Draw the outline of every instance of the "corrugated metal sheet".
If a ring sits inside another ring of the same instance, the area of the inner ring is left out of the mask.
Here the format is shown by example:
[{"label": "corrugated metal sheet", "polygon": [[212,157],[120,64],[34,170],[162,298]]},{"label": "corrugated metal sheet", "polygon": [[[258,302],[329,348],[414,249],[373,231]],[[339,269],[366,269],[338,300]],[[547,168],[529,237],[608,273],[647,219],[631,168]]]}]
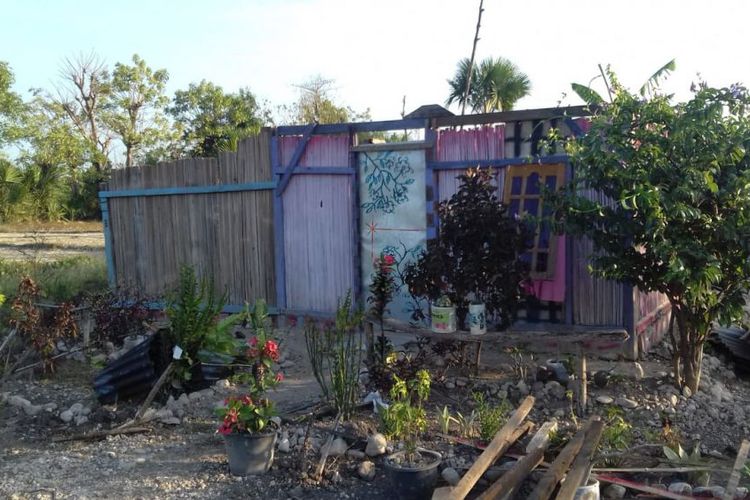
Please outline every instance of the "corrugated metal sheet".
[{"label": "corrugated metal sheet", "polygon": [[[348,167],[349,149],[349,135],[322,135],[311,137],[299,162],[299,166],[316,167]],[[280,157],[282,166],[286,167],[291,159],[297,146],[302,137],[296,136],[284,136],[280,138]]]}]

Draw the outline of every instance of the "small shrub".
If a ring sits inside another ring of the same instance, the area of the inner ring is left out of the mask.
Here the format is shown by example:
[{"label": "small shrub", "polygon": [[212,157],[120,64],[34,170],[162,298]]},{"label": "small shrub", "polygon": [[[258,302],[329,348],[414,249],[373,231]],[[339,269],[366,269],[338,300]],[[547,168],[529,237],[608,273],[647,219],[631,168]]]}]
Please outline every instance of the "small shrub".
[{"label": "small shrub", "polygon": [[414,456],[416,452],[419,435],[425,431],[427,427],[426,413],[423,407],[425,401],[429,398],[430,390],[430,374],[425,370],[419,370],[414,379],[407,381],[394,376],[395,381],[390,393],[392,401],[389,407],[383,411],[382,416],[383,430],[387,436],[400,440],[404,443],[407,459]]},{"label": "small shrub", "polygon": [[151,320],[155,317],[156,312],[149,307],[150,299],[143,296],[137,290],[120,289],[116,290],[107,290],[89,294],[86,301],[89,305],[95,324],[92,337],[94,341],[100,342],[109,341],[116,343],[121,342],[126,337],[143,331],[143,322]]},{"label": "small shrub", "polygon": [[619,407],[613,406],[608,406],[605,412],[606,421],[604,431],[602,437],[602,444],[605,449],[621,451],[627,449],[632,444],[633,438],[633,429],[631,424],[624,419],[624,413]]},{"label": "small shrub", "polygon": [[479,431],[479,435],[482,440],[489,443],[505,422],[508,414],[512,408],[509,402],[505,399],[497,406],[493,406],[488,403],[482,393],[474,392],[473,398],[477,406],[476,410],[478,419]]},{"label": "small shrub", "polygon": [[171,341],[184,351],[174,372],[181,381],[188,381],[192,378],[191,369],[199,360],[198,355],[201,350],[210,350],[217,353],[236,354],[237,345],[229,330],[227,322],[236,323],[241,319],[241,315],[234,315],[217,324],[217,320],[225,304],[226,295],[219,296],[215,291],[212,282],[205,278],[198,280],[194,270],[188,266],[183,266],[180,271],[179,285],[168,299],[166,312],[171,322]]},{"label": "small shrub", "polygon": [[334,322],[324,324],[322,331],[316,322],[310,319],[306,320],[304,330],[306,346],[313,373],[325,398],[332,401],[337,411],[344,418],[349,418],[359,398],[359,373],[362,362],[362,333],[361,326],[363,313],[352,309],[351,292],[339,303]]},{"label": "small shrub", "polygon": [[39,297],[52,302],[62,302],[73,301],[82,294],[100,292],[108,288],[106,266],[103,259],[84,256],[79,256],[50,261],[37,261],[31,260],[21,261],[0,259],[0,293],[10,297],[14,296],[23,277],[27,276],[33,279],[39,288]]}]

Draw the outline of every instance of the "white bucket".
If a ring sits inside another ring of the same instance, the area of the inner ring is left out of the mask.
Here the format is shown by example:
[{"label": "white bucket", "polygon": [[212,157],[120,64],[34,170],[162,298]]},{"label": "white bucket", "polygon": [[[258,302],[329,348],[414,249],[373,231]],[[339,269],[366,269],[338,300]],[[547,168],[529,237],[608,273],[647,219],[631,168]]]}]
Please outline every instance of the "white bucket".
[{"label": "white bucket", "polygon": [[480,304],[470,304],[468,318],[470,333],[473,335],[481,335],[487,332],[486,324],[485,303]]},{"label": "white bucket", "polygon": [[576,491],[574,496],[574,500],[600,500],[600,488],[598,480],[591,479],[585,486],[578,487]]},{"label": "white bucket", "polygon": [[440,333],[452,333],[456,331],[456,317],[455,306],[445,307],[431,305],[431,328],[433,332]]}]

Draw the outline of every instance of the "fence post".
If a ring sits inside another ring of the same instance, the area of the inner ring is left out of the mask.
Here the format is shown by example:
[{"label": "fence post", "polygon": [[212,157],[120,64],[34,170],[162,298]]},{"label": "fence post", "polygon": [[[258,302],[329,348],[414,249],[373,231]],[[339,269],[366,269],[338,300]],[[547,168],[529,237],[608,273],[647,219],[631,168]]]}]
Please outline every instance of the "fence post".
[{"label": "fence post", "polygon": [[116,276],[114,264],[113,250],[112,233],[110,225],[110,217],[109,212],[108,199],[100,194],[107,188],[103,186],[104,189],[99,193],[99,197],[102,220],[104,236],[105,252],[108,280],[109,286],[113,289],[116,285]]}]

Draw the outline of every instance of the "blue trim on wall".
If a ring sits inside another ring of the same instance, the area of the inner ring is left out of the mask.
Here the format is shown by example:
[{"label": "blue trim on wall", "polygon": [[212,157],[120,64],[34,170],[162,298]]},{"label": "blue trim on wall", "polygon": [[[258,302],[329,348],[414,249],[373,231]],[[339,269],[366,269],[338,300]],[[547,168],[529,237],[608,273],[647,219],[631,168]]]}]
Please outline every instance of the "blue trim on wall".
[{"label": "blue trim on wall", "polygon": [[110,287],[114,288],[116,284],[116,277],[114,263],[113,248],[112,233],[110,223],[110,217],[108,203],[108,199],[105,197],[100,197],[100,206],[102,217],[102,222],[104,235],[105,253],[108,281]]},{"label": "blue trim on wall", "polygon": [[481,166],[479,167],[500,167],[512,165],[527,164],[544,164],[563,163],[568,161],[568,155],[561,154],[561,155],[536,156],[483,160],[436,161],[428,162],[427,167],[433,170],[447,170]]},{"label": "blue trim on wall", "polygon": [[291,178],[298,166],[300,160],[305,150],[307,145],[316,129],[317,124],[311,124],[305,127],[304,133],[302,138],[298,143],[291,159],[279,181],[276,191],[276,196],[280,197],[283,193],[291,180]]},{"label": "blue trim on wall", "polygon": [[142,197],[176,195],[205,194],[215,193],[238,192],[266,190],[271,190],[276,188],[276,182],[272,181],[259,182],[236,184],[225,184],[205,186],[196,186],[153,188],[127,190],[107,191],[103,191],[99,192],[100,199],[132,197]]},{"label": "blue trim on wall", "polygon": [[[302,167],[295,170],[292,175],[354,175],[355,171],[353,168],[346,166],[338,167],[324,166],[322,167]],[[284,173],[286,169],[279,168],[274,170],[274,174],[280,175]]]},{"label": "blue trim on wall", "polygon": [[[390,120],[373,122],[359,123],[323,124],[317,126],[315,134],[346,134],[350,132],[366,132],[385,131],[407,129],[420,129],[426,126],[427,120],[423,119],[403,119],[401,120]],[[295,125],[293,126],[280,126],[275,129],[278,136],[293,135],[303,135],[308,125]]]}]

